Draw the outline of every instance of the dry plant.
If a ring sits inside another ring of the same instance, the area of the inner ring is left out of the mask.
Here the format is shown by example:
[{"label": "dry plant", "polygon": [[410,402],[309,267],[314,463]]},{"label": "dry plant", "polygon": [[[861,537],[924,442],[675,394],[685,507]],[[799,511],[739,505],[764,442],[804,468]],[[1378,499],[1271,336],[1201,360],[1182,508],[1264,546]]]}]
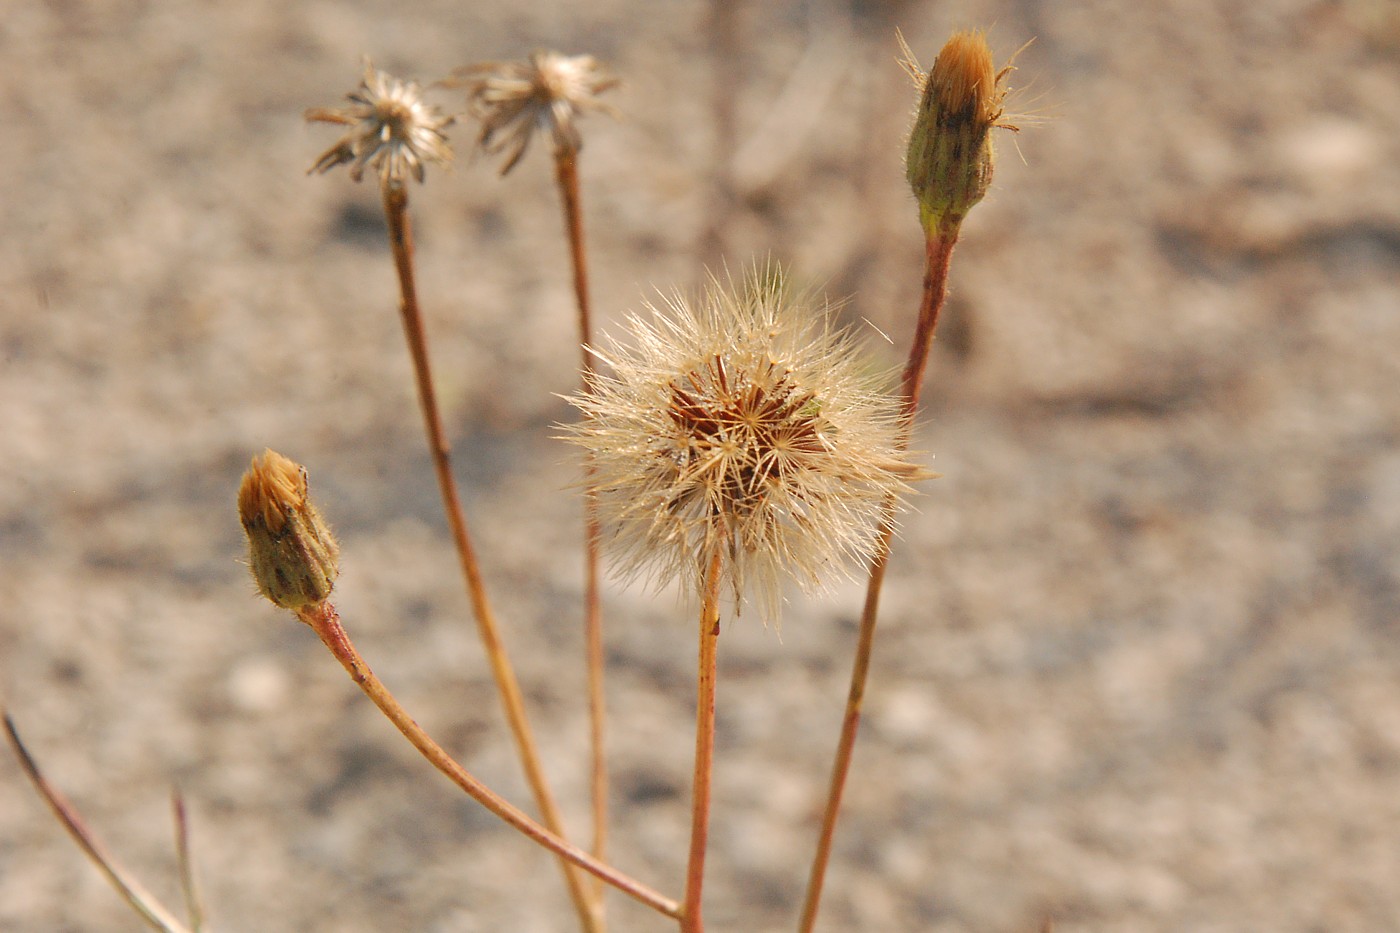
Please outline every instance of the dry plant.
[{"label": "dry plant", "polygon": [[[378,179],[400,291],[399,307],[437,480],[470,601],[539,817],[533,817],[488,788],[417,725],[356,649],[330,598],[339,573],[340,546],[310,498],[306,468],[271,449],[254,458],[236,495],[253,576],[262,595],[310,627],[365,694],[432,765],[482,806],[557,856],[582,930],[604,930],[604,886],[613,886],[691,933],[704,930],[702,894],[709,832],[717,682],[716,660],[723,619],[751,603],[776,626],[786,583],[817,591],[841,575],[867,574],[868,583],[847,704],[799,929],[813,930],[861,714],[882,587],[901,505],[917,481],[931,477],[908,450],[923,377],[962,221],[988,190],[994,164],[991,130],[1012,127],[1002,114],[1010,65],[998,71],[980,32],[954,34],[926,74],[903,47],[920,95],[905,161],[927,246],[922,298],[899,386],[871,367],[857,338],[833,325],[830,306],[813,294],[793,289],[776,262],[755,263],[739,276],[713,276],[698,295],[673,294],[626,319],[624,336],[593,337],[577,163],[583,140],[576,120],[587,111],[612,111],[597,96],[618,83],[591,58],[540,50],[524,62],[490,63],[459,69],[440,86],[465,88],[482,151],[506,154],[503,175],[520,163],[537,129],[551,136],[578,314],[582,386],[569,400],[581,419],[559,427],[565,439],[582,449],[586,583],[583,611],[592,742],[593,840],[588,851],[570,841],[544,772],[468,529],[436,396],[415,280],[408,184],[453,157],[445,131],[455,119],[425,101],[419,85],[393,78],[366,61],[361,83],[341,108],[308,110],[306,119],[346,126],[345,134],[312,165],[313,173],[347,164],[355,182],[370,168]],[[697,702],[690,841],[681,895],[671,898],[608,863],[601,608],[598,593],[599,551],[608,551],[621,577],[683,587],[698,605]],[[69,833],[154,929],[199,931],[205,916],[194,881],[183,804],[176,798],[177,851],[188,922],[179,921],[124,870],[41,771],[6,714],[6,734],[31,780]]]},{"label": "dry plant", "polygon": [[[442,85],[467,88],[469,105],[482,124],[478,145],[491,154],[508,147],[511,151],[501,170],[502,177],[519,163],[536,129],[548,129],[554,143],[555,165],[570,253],[577,313],[582,377],[586,384],[592,372],[591,345],[593,341],[585,240],[577,162],[584,143],[574,119],[590,109],[617,114],[597,96],[619,84],[590,56],[567,56],[547,50],[536,50],[527,62],[486,63],[457,69]],[[605,743],[604,649],[600,589],[599,548],[601,531],[592,494],[585,493],[585,582],[584,605],[585,651],[588,676],[594,856],[602,859],[606,853],[608,788]],[[591,478],[592,464],[585,464],[585,479]]]}]

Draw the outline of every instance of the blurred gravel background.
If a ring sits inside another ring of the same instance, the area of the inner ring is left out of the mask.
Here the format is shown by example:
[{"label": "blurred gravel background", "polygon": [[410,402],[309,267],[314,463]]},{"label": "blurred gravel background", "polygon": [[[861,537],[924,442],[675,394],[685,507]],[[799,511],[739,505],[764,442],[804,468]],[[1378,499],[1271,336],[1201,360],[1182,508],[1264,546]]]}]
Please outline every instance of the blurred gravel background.
[{"label": "blurred gravel background", "polygon": [[[511,799],[527,799],[469,616],[421,437],[374,186],[303,173],[336,133],[300,119],[355,87],[363,53],[388,71],[429,81],[468,61],[522,57],[536,45],[599,55],[627,82],[611,99],[626,119],[587,118],[582,165],[597,307],[605,325],[659,288],[695,286],[705,265],[771,254],[839,298],[893,364],[902,354],[919,293],[921,242],[900,159],[913,92],[895,62],[897,25],[927,67],[950,29],[987,24],[1000,58],[1034,36],[1014,80],[1051,119],[1002,142],[996,188],[964,228],[917,442],[941,472],[907,521],[888,585],[868,709],[823,911],[823,931],[1032,931],[1048,912],[1060,931],[1381,931],[1400,918],[1400,8],[1391,0],[742,4],[736,14],[737,54],[716,62],[703,3],[12,0],[0,25],[0,685],[31,749],[140,877],[175,900],[167,794],[178,783],[192,808],[197,860],[218,931],[561,931],[573,928],[555,866],[429,772],[303,628],[252,595],[232,495],[248,457],[269,445],[303,462],[346,553],[338,604],[361,649],[427,728]],[[469,159],[470,123],[456,128],[460,164],[414,192],[423,303],[471,520],[551,773],[577,835],[587,833],[577,462],[553,435],[574,382],[573,305],[546,146],[502,182],[490,161]],[[721,639],[720,753],[707,912],[716,932],[793,928],[844,697],[861,587],[844,584],[826,600],[792,599],[780,634],[743,617]],[[607,590],[616,864],[677,895],[686,846],[694,625],[673,594]],[[9,755],[0,753],[0,929],[122,931],[140,928],[46,812]],[[645,910],[611,897],[616,931],[669,929]],[[734,139],[715,129],[715,87],[733,94]]]}]

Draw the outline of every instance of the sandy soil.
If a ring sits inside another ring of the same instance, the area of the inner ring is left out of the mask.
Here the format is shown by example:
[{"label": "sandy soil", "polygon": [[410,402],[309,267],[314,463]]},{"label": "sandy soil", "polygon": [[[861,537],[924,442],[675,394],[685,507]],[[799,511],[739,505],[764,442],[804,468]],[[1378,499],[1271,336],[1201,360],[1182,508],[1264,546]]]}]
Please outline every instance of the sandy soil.
[{"label": "sandy soil", "polygon": [[[657,287],[693,286],[706,260],[777,256],[903,346],[917,300],[922,246],[899,160],[912,91],[896,65],[895,24],[927,64],[951,28],[987,23],[1001,55],[1035,35],[1017,77],[1053,118],[1003,148],[996,189],[965,228],[918,442],[945,475],[919,499],[892,568],[864,730],[823,914],[822,930],[1029,931],[1048,911],[1061,931],[1381,931],[1400,913],[1400,14],[1391,0],[1115,3],[748,4],[738,18],[734,145],[715,134],[704,3],[176,2],[160,0],[19,1],[0,18],[0,220],[0,683],[31,748],[126,861],[161,894],[175,898],[167,797],[173,783],[188,795],[210,911],[220,931],[551,931],[572,929],[555,867],[428,771],[302,628],[253,596],[231,498],[247,459],[268,444],[304,462],[346,552],[338,602],[363,651],[423,723],[511,799],[527,800],[468,615],[421,437],[374,188],[303,173],[335,135],[300,118],[353,88],[363,52],[390,71],[430,81],[457,65],[551,46],[601,55],[628,83],[613,97],[626,119],[590,118],[582,163],[599,313],[612,322]],[[459,127],[460,165],[414,190],[423,292],[458,468],[507,638],[571,826],[586,826],[576,460],[552,435],[575,377],[572,310],[556,199],[543,146],[506,180],[465,154],[472,128]],[[708,907],[713,930],[792,929],[845,689],[861,588],[845,584],[826,599],[792,598],[780,635],[745,617],[724,633],[717,801]],[[677,894],[685,846],[693,640],[689,613],[672,595],[608,588],[615,862]],[[45,811],[9,755],[0,755],[0,929],[114,931],[140,928]],[[739,191],[714,250],[704,246],[719,147]],[[614,896],[616,931],[669,927]]]}]

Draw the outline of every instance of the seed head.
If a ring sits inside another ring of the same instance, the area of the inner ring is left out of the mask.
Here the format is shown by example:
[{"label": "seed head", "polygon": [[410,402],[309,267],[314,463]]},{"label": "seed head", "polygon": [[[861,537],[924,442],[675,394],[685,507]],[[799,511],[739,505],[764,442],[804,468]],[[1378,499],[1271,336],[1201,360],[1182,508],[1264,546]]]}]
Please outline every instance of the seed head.
[{"label": "seed head", "polygon": [[535,131],[549,129],[557,151],[576,155],[583,143],[574,120],[591,109],[617,115],[615,110],[597,97],[621,82],[607,73],[591,55],[567,56],[554,51],[537,50],[524,62],[489,62],[458,68],[442,84],[449,87],[466,87],[470,111],[483,122],[478,144],[489,154],[509,152],[500,174],[505,175],[520,161]]},{"label": "seed head", "polygon": [[921,98],[910,134],[906,159],[907,176],[920,205],[922,223],[929,234],[954,230],[985,194],[991,182],[995,158],[991,135],[992,128],[1018,129],[1003,120],[1003,105],[1008,91],[1003,82],[1013,69],[1010,63],[997,72],[984,36],[980,31],[956,32],[942,48],[929,74],[924,74],[901,36],[899,40],[904,54],[903,64],[920,90]]},{"label": "seed head", "polygon": [[309,499],[305,468],[269,448],[253,459],[241,482],[238,494],[238,512],[248,540],[251,572],[263,596],[280,607],[295,611],[327,600],[338,573],[338,543]]},{"label": "seed head", "polygon": [[719,554],[737,611],[747,589],[757,596],[768,618],[776,618],[783,577],[789,574],[808,590],[872,556],[879,526],[891,504],[909,492],[909,482],[927,475],[907,460],[897,398],[882,391],[883,375],[870,370],[850,335],[832,327],[827,307],[789,291],[777,266],[755,267],[740,283],[712,281],[696,302],[677,295],[627,320],[633,346],[609,338],[596,354],[612,371],[593,375],[586,390],[568,399],[583,413],[582,423],[568,428],[571,440],[591,452],[595,479],[590,489],[605,527],[605,542],[625,576],[648,576],[660,584],[676,578],[697,591],[711,559]]},{"label": "seed head", "polygon": [[415,82],[401,81],[375,69],[367,58],[360,87],[347,95],[350,105],[338,109],[315,108],[305,111],[307,121],[336,123],[351,127],[344,136],[321,156],[309,171],[323,173],[340,164],[349,163],[351,179],[359,182],[367,165],[375,169],[383,187],[402,187],[410,173],[421,184],[427,163],[448,164],[453,156],[443,129],[454,120],[423,101],[420,88]]}]

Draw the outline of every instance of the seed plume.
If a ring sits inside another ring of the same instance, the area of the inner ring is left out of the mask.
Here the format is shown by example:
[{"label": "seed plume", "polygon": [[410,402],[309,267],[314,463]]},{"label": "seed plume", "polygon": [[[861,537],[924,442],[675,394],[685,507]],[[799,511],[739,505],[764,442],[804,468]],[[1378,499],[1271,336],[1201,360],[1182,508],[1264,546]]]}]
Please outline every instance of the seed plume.
[{"label": "seed plume", "polygon": [[582,423],[569,428],[570,439],[594,454],[596,497],[608,545],[623,575],[675,580],[696,591],[704,569],[718,553],[737,609],[749,590],[769,617],[776,619],[783,579],[789,575],[808,590],[870,558],[887,501],[907,495],[910,482],[926,475],[903,451],[898,399],[882,390],[884,376],[871,370],[851,337],[831,324],[827,305],[789,290],[778,266],[755,267],[738,283],[713,279],[696,301],[677,295],[628,319],[631,345],[610,338],[596,354],[612,371],[592,377],[588,390],[568,399],[583,413]]}]

